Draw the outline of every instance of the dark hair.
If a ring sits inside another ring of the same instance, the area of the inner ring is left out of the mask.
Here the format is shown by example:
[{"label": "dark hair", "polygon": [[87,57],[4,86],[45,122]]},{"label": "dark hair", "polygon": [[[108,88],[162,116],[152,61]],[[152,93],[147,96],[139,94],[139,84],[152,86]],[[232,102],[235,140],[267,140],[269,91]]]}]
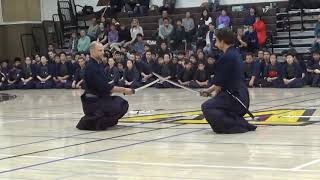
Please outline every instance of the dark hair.
[{"label": "dark hair", "polygon": [[78,60],[83,59],[81,60],[85,60],[85,57],[84,59],[81,55],[78,59]]},{"label": "dark hair", "polygon": [[64,52],[60,52],[59,55],[60,57],[63,53],[66,57],[67,54]]},{"label": "dark hair", "polygon": [[205,66],[205,62],[201,61],[199,61],[198,64],[198,66],[201,64]]},{"label": "dark hair", "polygon": [[270,54],[272,53],[268,50],[264,50],[264,54],[266,51],[266,53]]},{"label": "dark hair", "polygon": [[289,51],[287,55],[286,53],[286,57],[289,56],[296,57],[295,53],[290,52]]},{"label": "dark hair", "polygon": [[15,57],[14,60],[16,63],[17,61],[21,62],[21,58],[19,57]]},{"label": "dark hair", "polygon": [[169,18],[165,17],[164,19],[163,17],[163,21],[168,20],[169,22]]},{"label": "dark hair", "polygon": [[312,52],[314,53],[312,54],[320,54],[320,50],[316,50]]},{"label": "dark hair", "polygon": [[190,64],[192,64],[192,62],[188,60],[187,59],[184,63],[185,65]]},{"label": "dark hair", "polygon": [[248,53],[247,52],[246,57],[249,56],[253,57],[253,54],[252,53]]},{"label": "dark hair", "polygon": [[216,33],[216,37],[221,41],[225,41],[223,42],[227,44],[227,45],[231,45],[234,44],[235,38],[235,36],[232,30],[228,28],[221,28],[223,29],[218,29]]}]

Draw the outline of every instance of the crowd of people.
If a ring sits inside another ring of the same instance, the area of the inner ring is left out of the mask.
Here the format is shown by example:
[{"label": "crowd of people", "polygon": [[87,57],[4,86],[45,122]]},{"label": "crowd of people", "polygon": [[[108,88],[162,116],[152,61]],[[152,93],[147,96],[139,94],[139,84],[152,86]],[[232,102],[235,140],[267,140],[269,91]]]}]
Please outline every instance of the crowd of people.
[{"label": "crowd of people", "polygon": [[[11,89],[23,89],[72,88],[77,89],[84,88],[83,74],[86,63],[90,57],[88,51],[91,41],[101,42],[105,49],[105,56],[101,63],[101,68],[104,68],[106,83],[129,88],[136,88],[154,80],[153,71],[166,78],[192,88],[205,88],[211,85],[211,80],[215,73],[215,64],[221,53],[215,46],[215,30],[223,28],[232,28],[231,20],[226,11],[222,10],[220,16],[215,19],[210,16],[210,10],[202,9],[200,23],[196,24],[190,12],[186,12],[185,18],[174,21],[169,17],[168,8],[162,9],[162,16],[158,22],[159,26],[158,30],[156,47],[148,44],[144,39],[144,32],[137,18],[133,18],[130,29],[124,24],[120,23],[114,18],[108,22],[104,17],[92,19],[90,27],[87,31],[81,30],[79,38],[76,32],[71,35],[68,51],[57,53],[53,45],[49,45],[47,55],[37,55],[23,59],[17,57],[11,65],[8,60],[2,61],[0,69],[0,90]],[[254,8],[250,8],[248,15],[243,21],[243,26],[237,29],[235,33],[234,45],[241,53],[244,59],[244,77],[249,87],[256,87],[295,88],[310,85],[314,87],[320,87],[320,67],[319,62],[320,54],[318,50],[313,51],[313,58],[306,63],[299,59],[295,50],[290,50],[282,54],[286,61],[282,63],[277,62],[278,55],[270,53],[265,47],[267,37],[265,24],[260,16],[256,14]],[[196,49],[186,51],[180,45],[186,43],[196,42]],[[154,87],[161,88],[174,88],[171,84],[164,82],[159,82]],[[139,1],[138,7],[143,3]],[[135,10],[136,6],[130,8]]]}]

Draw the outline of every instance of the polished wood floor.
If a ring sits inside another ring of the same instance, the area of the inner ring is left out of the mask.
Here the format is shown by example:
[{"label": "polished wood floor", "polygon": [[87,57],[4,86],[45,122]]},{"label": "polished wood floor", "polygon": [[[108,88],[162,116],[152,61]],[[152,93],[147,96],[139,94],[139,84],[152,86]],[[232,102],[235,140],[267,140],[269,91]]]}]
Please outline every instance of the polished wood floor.
[{"label": "polished wood floor", "polygon": [[[161,90],[153,89],[148,89],[133,96],[125,96],[130,104],[130,110],[128,114],[119,125],[107,131],[101,132],[79,131],[75,127],[82,114],[80,99],[81,91],[67,90],[41,90],[22,91],[18,90],[0,92],[18,96],[14,99],[0,102],[0,179],[51,180],[107,180],[135,180],[199,179],[244,180],[248,179],[265,180],[269,179],[288,180],[294,179],[301,180],[320,180],[320,128],[319,123],[320,89],[314,88],[303,89],[251,89],[251,110],[255,112],[259,111],[266,120],[261,122],[252,122],[260,124],[257,131],[245,134],[227,135],[216,135],[199,117],[200,106],[206,99],[180,89]],[[305,118],[295,117],[303,115]]]}]

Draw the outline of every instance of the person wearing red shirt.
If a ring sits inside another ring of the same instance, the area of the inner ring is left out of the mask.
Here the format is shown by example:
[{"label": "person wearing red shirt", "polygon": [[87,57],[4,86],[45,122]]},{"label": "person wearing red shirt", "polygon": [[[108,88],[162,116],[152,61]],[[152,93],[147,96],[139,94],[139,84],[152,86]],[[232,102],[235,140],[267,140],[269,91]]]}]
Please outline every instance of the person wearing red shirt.
[{"label": "person wearing red shirt", "polygon": [[257,16],[256,19],[255,23],[253,25],[254,28],[257,33],[259,44],[261,46],[263,46],[265,43],[267,38],[267,34],[266,25],[262,19],[261,21],[261,17]]}]

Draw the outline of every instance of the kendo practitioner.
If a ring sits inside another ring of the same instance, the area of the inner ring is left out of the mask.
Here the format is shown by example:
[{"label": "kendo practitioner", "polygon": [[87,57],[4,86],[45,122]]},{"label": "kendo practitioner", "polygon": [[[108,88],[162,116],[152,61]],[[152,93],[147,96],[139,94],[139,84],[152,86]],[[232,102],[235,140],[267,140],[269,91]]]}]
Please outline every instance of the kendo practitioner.
[{"label": "kendo practitioner", "polygon": [[249,87],[254,87],[258,85],[259,81],[259,63],[255,61],[254,62],[253,55],[251,53],[247,53],[244,65],[244,74],[246,85]]},{"label": "kendo practitioner", "polygon": [[314,56],[314,62],[312,68],[311,67],[312,73],[312,82],[311,86],[314,87],[320,87],[320,60],[319,58],[314,55],[316,54],[312,55]]},{"label": "kendo practitioner", "polygon": [[237,49],[233,46],[235,38],[232,30],[225,28],[217,30],[216,35],[217,39],[216,46],[225,53],[219,58],[215,66],[217,66],[213,80],[213,85],[208,89],[201,91],[201,96],[207,96],[213,92],[217,95],[202,104],[202,111],[204,115],[214,132],[221,134],[243,133],[256,130],[256,126],[249,124],[243,117],[248,111],[234,98],[228,93],[230,93],[239,99],[249,109],[249,95],[248,90],[244,82],[243,71],[243,63],[240,55]]},{"label": "kendo practitioner", "polygon": [[204,62],[199,62],[198,67],[194,74],[193,81],[192,81],[190,86],[193,88],[206,88],[208,87],[209,79],[206,71],[205,70],[205,66]]},{"label": "kendo practitioner", "polygon": [[313,55],[312,58],[308,60],[306,70],[306,75],[305,80],[307,85],[311,85],[311,87],[313,83],[313,79],[318,77],[317,76],[317,75],[314,70],[315,70],[315,67],[319,65],[316,64],[319,64],[320,58],[320,51],[316,51],[312,53],[314,54]]},{"label": "kendo practitioner", "polygon": [[35,84],[36,72],[35,66],[32,63],[32,61],[30,57],[26,57],[25,62],[25,63],[22,69],[21,74],[20,80],[21,80],[18,87],[20,89],[31,89],[35,88]]},{"label": "kendo practitioner", "polygon": [[178,75],[178,80],[179,84],[183,85],[184,86],[191,87],[191,83],[193,80],[194,72],[192,68],[192,63],[190,61],[186,61],[184,64],[184,68],[183,69]]},{"label": "kendo practitioner", "polygon": [[120,74],[118,68],[115,63],[115,60],[113,58],[109,58],[108,61],[108,65],[105,69],[106,74],[107,76],[107,80],[108,84],[116,86],[117,85],[118,85],[120,78]]},{"label": "kendo practitioner", "polygon": [[0,90],[6,90],[7,81],[5,73],[2,71],[2,67],[0,67]]},{"label": "kendo practitioner", "polygon": [[21,70],[21,59],[19,58],[15,58],[15,62],[13,68],[9,71],[7,79],[7,89],[14,89],[18,88],[19,82],[20,84]]},{"label": "kendo practitioner", "polygon": [[52,78],[54,73],[54,71],[52,67],[48,62],[47,58],[44,56],[42,56],[41,59],[41,63],[38,65],[37,70],[36,76],[38,80],[38,82],[36,82],[36,88],[39,89],[49,89],[53,87],[53,82]]},{"label": "kendo practitioner", "polygon": [[291,54],[287,54],[286,59],[286,64],[283,66],[282,79],[283,80],[282,85],[283,88],[300,88],[304,86],[304,81],[302,77],[302,74],[303,72],[299,64],[295,62],[294,61],[295,55]]},{"label": "kendo practitioner", "polygon": [[143,66],[141,72],[141,74],[142,80],[141,80],[143,84],[147,84],[150,83],[155,80],[155,79],[152,73],[154,72],[155,67],[155,63],[152,57],[152,53],[149,49],[147,52],[146,50],[145,57],[145,61],[143,62]]},{"label": "kendo practitioner", "polygon": [[275,87],[273,88],[279,87],[279,84],[281,84],[281,74],[282,68],[281,64],[277,62],[277,56],[276,54],[272,54],[270,57],[270,63],[265,66],[261,82],[261,87]]},{"label": "kendo practitioner", "polygon": [[119,84],[119,86],[124,87],[131,88],[135,89],[141,86],[140,79],[140,74],[136,67],[135,67],[134,63],[135,62],[130,59],[128,60],[127,61],[127,66],[124,72],[123,77],[120,81]]},{"label": "kendo practitioner", "polygon": [[[175,68],[172,63],[171,58],[169,54],[164,54],[163,61],[163,63],[159,62],[160,66],[159,72],[160,72],[159,74],[166,79],[173,80],[174,80],[175,76]],[[171,84],[165,81],[159,81],[161,82],[157,83],[155,87],[158,88],[171,88],[175,87]],[[160,60],[161,62],[161,59]]]},{"label": "kendo practitioner", "polygon": [[76,69],[75,74],[73,78],[72,87],[74,89],[83,89],[85,88],[84,77],[84,71],[85,65],[86,63],[84,58],[83,57],[79,57],[78,59],[78,63],[79,67]]},{"label": "kendo practitioner", "polygon": [[70,89],[72,86],[72,81],[73,68],[71,63],[66,61],[66,54],[63,52],[61,52],[60,55],[60,63],[57,64],[55,71],[55,77],[53,78],[55,83],[55,87],[61,89],[59,88],[63,88]]},{"label": "kendo practitioner", "polygon": [[76,127],[81,130],[87,130],[98,131],[105,130],[110,127],[115,126],[118,122],[118,120],[124,116],[128,110],[129,106],[128,102],[122,98],[118,96],[112,96],[112,93],[121,93],[127,95],[133,94],[133,90],[127,88],[119,87],[111,85],[106,82],[106,78],[105,72],[103,67],[100,63],[103,57],[104,51],[103,45],[98,42],[92,42],[89,48],[90,52],[90,59],[87,63],[84,74],[84,79],[86,84],[85,91],[81,98],[83,109],[85,115],[80,120]]},{"label": "kendo practitioner", "polygon": [[205,70],[209,79],[209,84],[208,84],[209,86],[213,85],[212,81],[215,73],[216,65],[215,67],[216,62],[216,58],[212,56],[209,56],[206,63]]}]

